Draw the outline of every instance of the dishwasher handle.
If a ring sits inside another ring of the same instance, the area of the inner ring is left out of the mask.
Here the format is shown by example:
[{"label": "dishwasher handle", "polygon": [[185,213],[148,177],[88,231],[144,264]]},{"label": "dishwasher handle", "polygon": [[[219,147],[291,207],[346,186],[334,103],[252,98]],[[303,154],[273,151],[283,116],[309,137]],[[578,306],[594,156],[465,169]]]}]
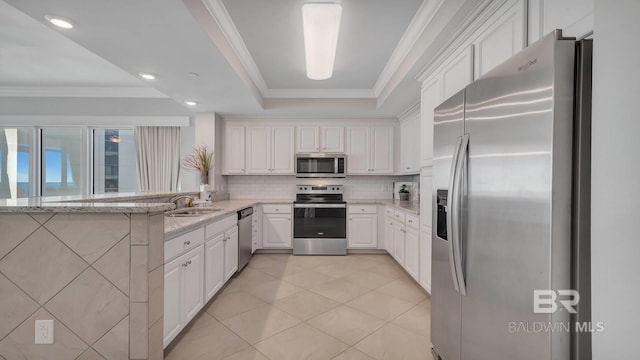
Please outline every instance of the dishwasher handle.
[{"label": "dishwasher handle", "polygon": [[238,211],[238,220],[241,220],[248,217],[252,216],[254,211],[253,212],[253,207],[249,207]]}]

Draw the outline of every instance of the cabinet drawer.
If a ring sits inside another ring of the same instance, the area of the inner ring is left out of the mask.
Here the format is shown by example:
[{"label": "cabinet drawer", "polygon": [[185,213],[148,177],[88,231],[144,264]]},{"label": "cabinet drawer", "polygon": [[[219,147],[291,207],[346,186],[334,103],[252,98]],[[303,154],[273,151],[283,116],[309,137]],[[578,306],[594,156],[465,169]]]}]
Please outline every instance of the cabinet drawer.
[{"label": "cabinet drawer", "polygon": [[237,225],[237,215],[238,214],[234,213],[221,220],[219,220],[210,224],[206,225],[205,229],[206,239],[210,239],[236,225]]},{"label": "cabinet drawer", "polygon": [[388,206],[386,207],[385,208],[385,214],[388,216],[392,217],[396,216],[394,214],[394,209]]},{"label": "cabinet drawer", "polygon": [[376,214],[377,212],[377,205],[349,205],[349,206],[348,210],[349,214]]},{"label": "cabinet drawer", "polygon": [[203,227],[197,229],[190,232],[167,241],[165,241],[164,246],[164,261],[168,260],[178,255],[196,247],[200,245],[204,242],[204,237],[205,231]]},{"label": "cabinet drawer", "polygon": [[399,221],[403,223],[405,222],[405,213],[401,211],[397,210],[394,210],[394,218]]},{"label": "cabinet drawer", "polygon": [[263,211],[263,213],[268,214],[290,214],[292,210],[291,209],[291,205],[287,204],[269,204],[265,205],[262,205]]},{"label": "cabinet drawer", "polygon": [[412,214],[408,214],[408,212],[405,216],[406,219],[405,222],[408,227],[411,227],[415,229],[419,229],[419,217],[416,216]]}]

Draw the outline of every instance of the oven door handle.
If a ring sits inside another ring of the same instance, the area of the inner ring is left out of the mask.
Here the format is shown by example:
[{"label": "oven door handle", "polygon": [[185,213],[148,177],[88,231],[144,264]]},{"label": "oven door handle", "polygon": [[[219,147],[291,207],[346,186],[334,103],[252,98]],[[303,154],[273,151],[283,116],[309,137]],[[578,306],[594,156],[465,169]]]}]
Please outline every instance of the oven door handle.
[{"label": "oven door handle", "polygon": [[294,204],[294,208],[346,208],[346,204]]}]

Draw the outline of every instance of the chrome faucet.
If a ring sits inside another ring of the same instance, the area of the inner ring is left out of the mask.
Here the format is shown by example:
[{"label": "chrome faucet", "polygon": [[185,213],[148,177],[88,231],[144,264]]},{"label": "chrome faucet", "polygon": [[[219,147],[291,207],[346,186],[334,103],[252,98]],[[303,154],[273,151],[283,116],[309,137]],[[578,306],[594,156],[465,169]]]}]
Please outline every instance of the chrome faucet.
[{"label": "chrome faucet", "polygon": [[193,197],[188,195],[178,195],[173,197],[168,200],[176,205],[176,208],[180,208],[179,204],[178,206],[180,200],[184,199],[188,199],[188,201],[186,203],[186,207],[192,207],[193,205]]}]

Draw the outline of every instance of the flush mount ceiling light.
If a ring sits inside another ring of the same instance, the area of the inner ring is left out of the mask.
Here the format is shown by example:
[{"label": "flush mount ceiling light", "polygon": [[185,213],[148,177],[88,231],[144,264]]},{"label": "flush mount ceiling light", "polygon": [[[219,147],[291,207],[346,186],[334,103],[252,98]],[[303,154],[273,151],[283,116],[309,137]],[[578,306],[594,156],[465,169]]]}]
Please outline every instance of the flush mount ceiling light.
[{"label": "flush mount ceiling light", "polygon": [[198,103],[195,101],[188,100],[184,102],[186,103],[185,104],[189,106],[196,106]]},{"label": "flush mount ceiling light", "polygon": [[46,19],[51,23],[56,26],[65,29],[71,29],[75,26],[72,23],[67,20],[63,19],[62,18],[48,15],[46,15],[45,18]]},{"label": "flush mount ceiling light", "polygon": [[328,79],[332,76],[340,24],[342,9],[341,5],[334,3],[307,3],[302,6],[305,53],[307,77],[313,80],[321,80]]},{"label": "flush mount ceiling light", "polygon": [[156,76],[152,74],[146,73],[139,73],[139,76],[146,80],[155,80],[156,78]]}]

